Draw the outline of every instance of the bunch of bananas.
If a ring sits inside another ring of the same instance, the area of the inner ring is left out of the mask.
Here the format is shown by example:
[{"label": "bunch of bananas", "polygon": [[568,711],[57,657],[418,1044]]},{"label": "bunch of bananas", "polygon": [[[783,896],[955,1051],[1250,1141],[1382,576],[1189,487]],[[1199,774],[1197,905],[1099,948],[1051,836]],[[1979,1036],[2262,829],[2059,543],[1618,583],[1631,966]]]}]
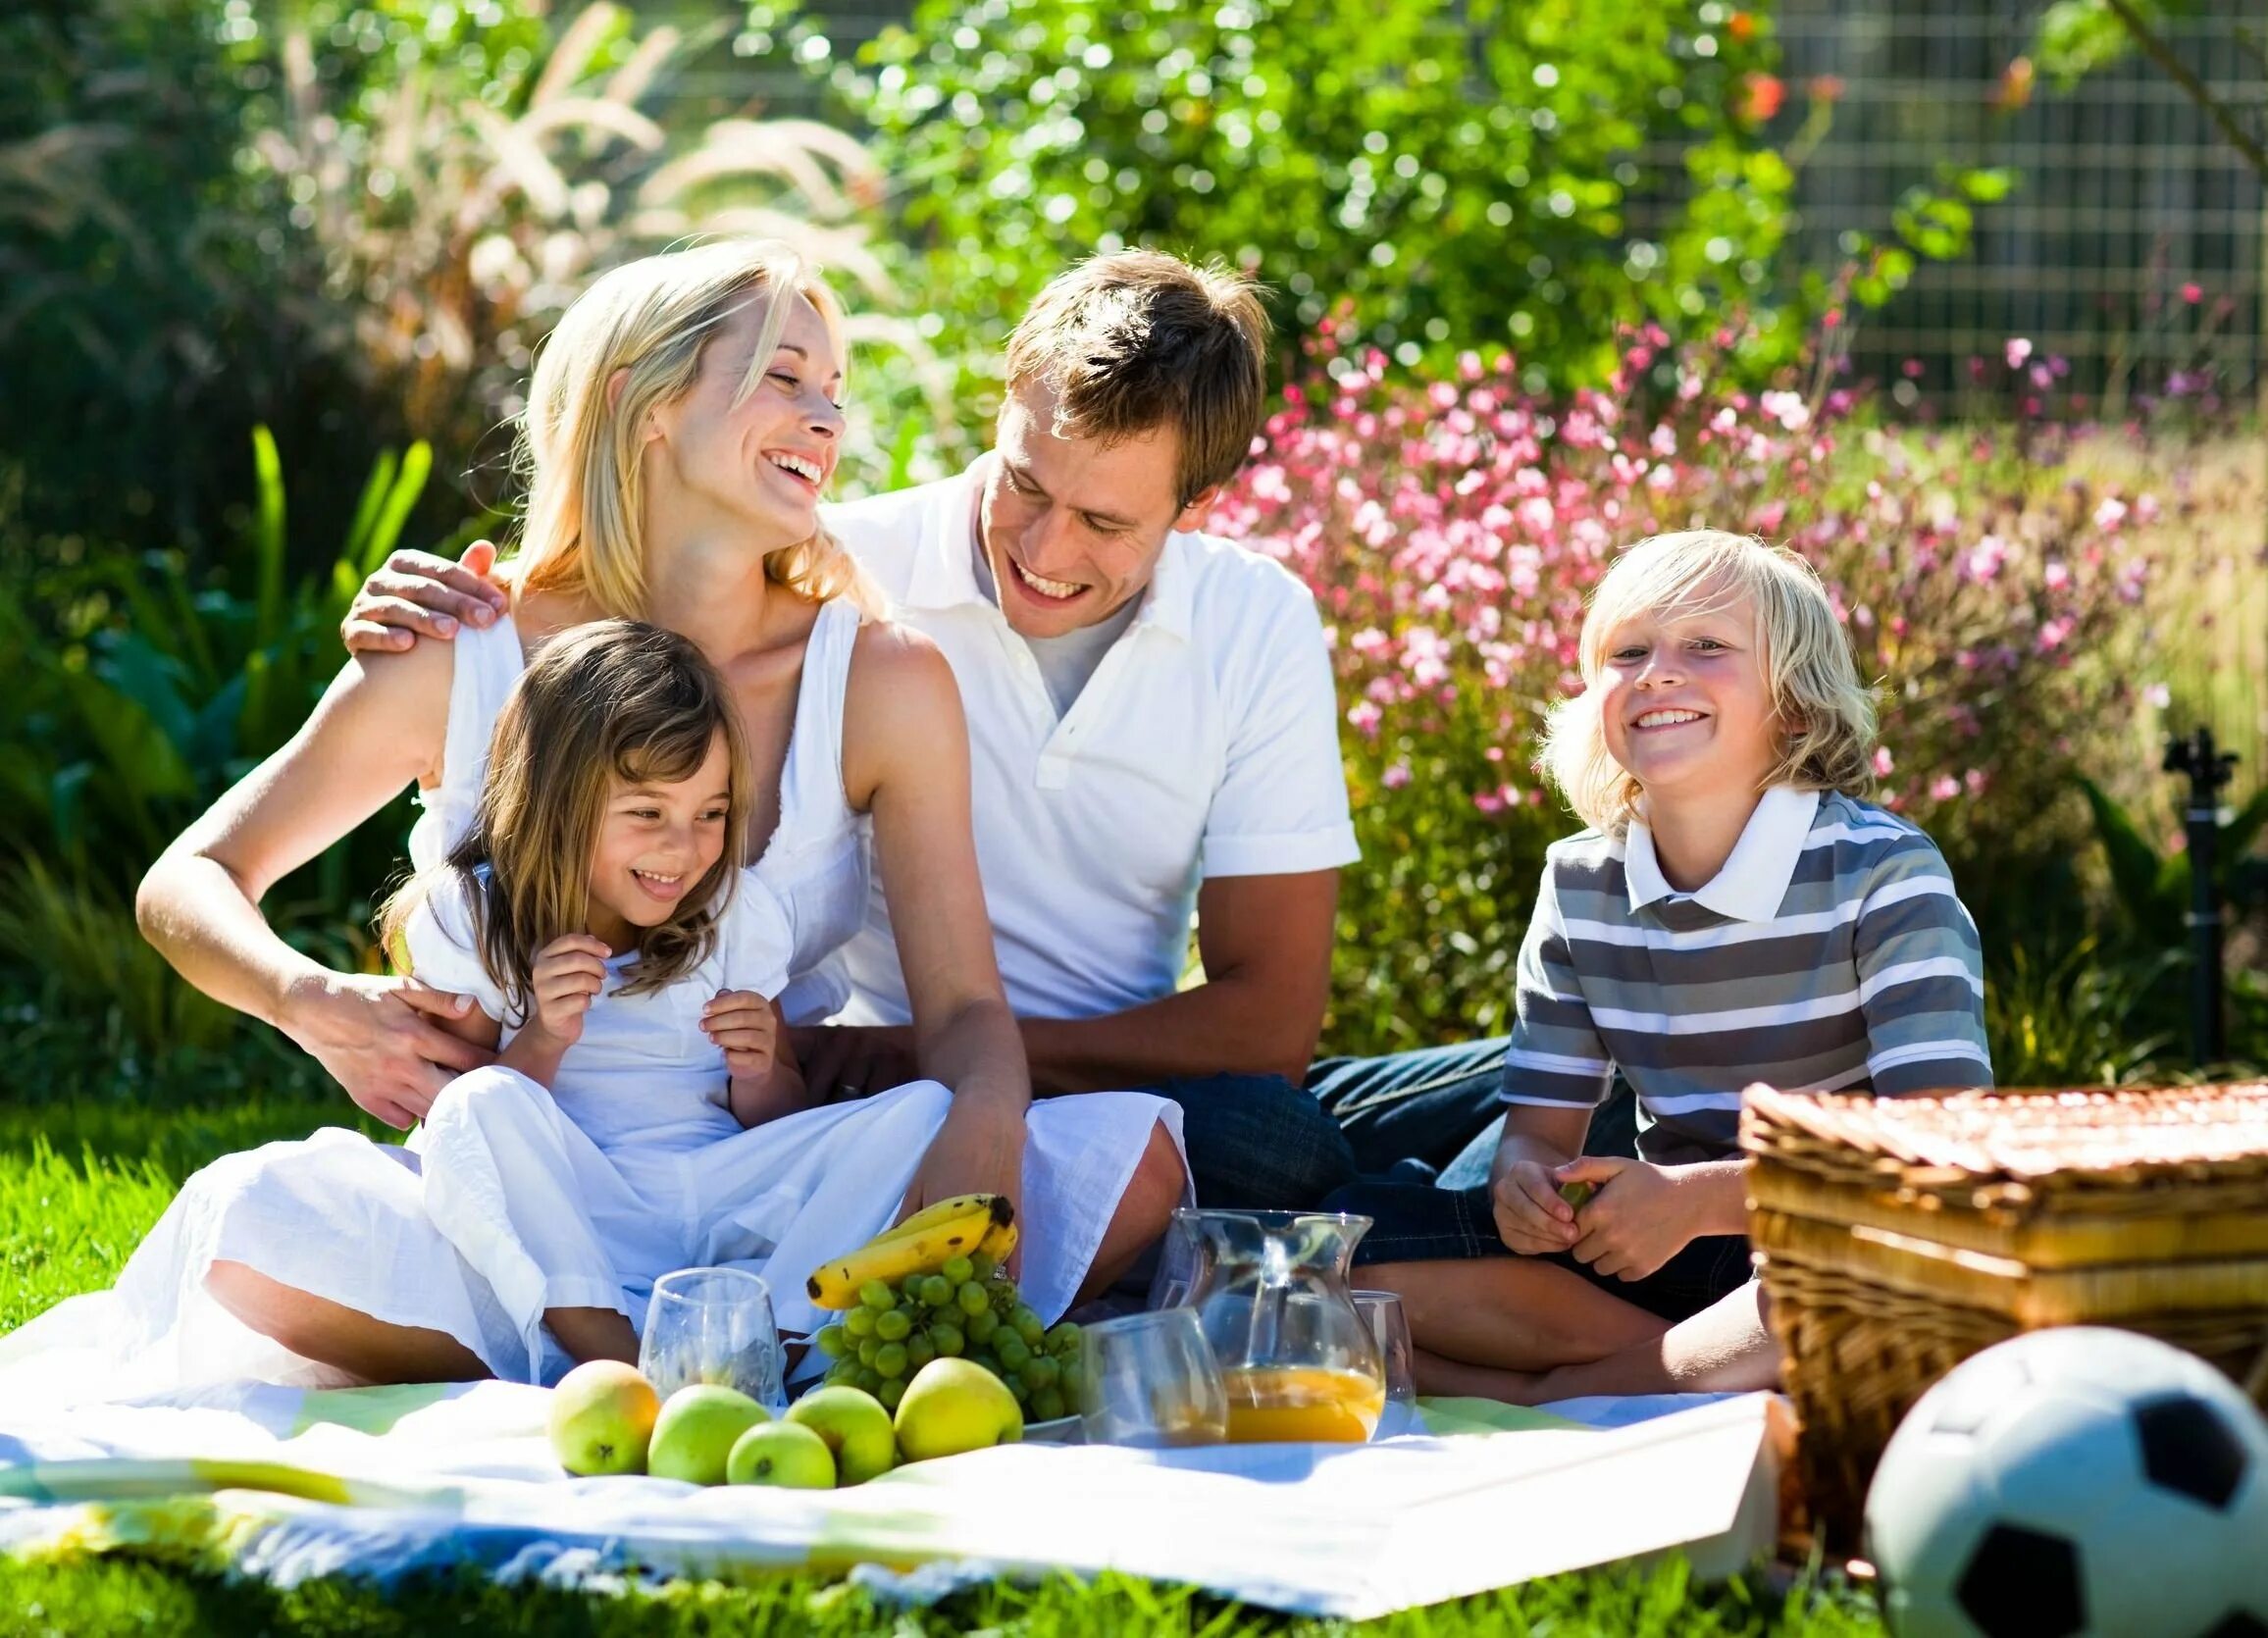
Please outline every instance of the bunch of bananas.
[{"label": "bunch of bananas", "polygon": [[818,1306],[833,1310],[849,1310],[859,1305],[861,1288],[872,1282],[892,1284],[940,1272],[950,1259],[982,1256],[995,1266],[1005,1263],[1017,1241],[1013,1205],[1005,1195],[971,1194],[934,1203],[847,1255],[828,1260],[807,1277],[807,1296]]}]

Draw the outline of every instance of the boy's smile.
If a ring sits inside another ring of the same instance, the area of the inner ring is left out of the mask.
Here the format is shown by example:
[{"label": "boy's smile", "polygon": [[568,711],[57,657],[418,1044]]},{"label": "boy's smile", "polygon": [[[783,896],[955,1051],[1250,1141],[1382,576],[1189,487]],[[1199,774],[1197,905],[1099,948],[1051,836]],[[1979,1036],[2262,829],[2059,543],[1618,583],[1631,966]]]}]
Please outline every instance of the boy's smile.
[{"label": "boy's smile", "polygon": [[1601,723],[1609,754],[1646,789],[1649,797],[1732,791],[1755,793],[1777,765],[1779,728],[1763,663],[1754,609],[1745,599],[1727,600],[1703,589],[1688,605],[1634,614],[1610,632],[1599,676]]}]

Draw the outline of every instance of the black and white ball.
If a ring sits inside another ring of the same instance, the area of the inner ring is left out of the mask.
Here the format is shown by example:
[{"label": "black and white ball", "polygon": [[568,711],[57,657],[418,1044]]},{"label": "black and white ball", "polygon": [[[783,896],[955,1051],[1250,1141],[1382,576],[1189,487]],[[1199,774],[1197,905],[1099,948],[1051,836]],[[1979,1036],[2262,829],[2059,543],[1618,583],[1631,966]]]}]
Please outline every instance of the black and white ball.
[{"label": "black and white ball", "polygon": [[1867,1556],[1877,1567],[1888,1626],[1901,1638],[2268,1638],[2268,1424],[2233,1383],[2194,1356],[2135,1332],[2073,1326],[2031,1332],[1966,1360],[1921,1398],[1888,1444],[1866,1502]]}]

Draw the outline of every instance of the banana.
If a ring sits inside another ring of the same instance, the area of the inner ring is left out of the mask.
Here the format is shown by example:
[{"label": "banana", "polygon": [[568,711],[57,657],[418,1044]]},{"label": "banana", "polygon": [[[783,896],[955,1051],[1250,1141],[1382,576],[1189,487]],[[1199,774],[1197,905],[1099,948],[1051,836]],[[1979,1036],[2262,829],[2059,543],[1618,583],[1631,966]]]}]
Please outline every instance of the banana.
[{"label": "banana", "polygon": [[1005,1266],[1019,1238],[1019,1230],[1011,1218],[1004,1221],[996,1220],[988,1224],[975,1249],[992,1258],[996,1266]]},{"label": "banana", "polygon": [[975,1208],[990,1212],[992,1203],[997,1197],[981,1194],[969,1194],[933,1203],[876,1237],[872,1245],[926,1231],[933,1227],[960,1217]]},{"label": "banana", "polygon": [[[1013,1206],[1005,1196],[972,1195],[938,1203],[847,1255],[831,1259],[810,1274],[805,1285],[810,1300],[822,1308],[849,1309],[857,1304],[859,1287],[874,1279],[893,1284],[912,1276],[937,1272],[949,1258],[973,1253],[1005,1233],[1013,1245]],[[922,1218],[930,1219],[919,1228],[913,1225]],[[946,1205],[958,1208],[946,1214]]]}]

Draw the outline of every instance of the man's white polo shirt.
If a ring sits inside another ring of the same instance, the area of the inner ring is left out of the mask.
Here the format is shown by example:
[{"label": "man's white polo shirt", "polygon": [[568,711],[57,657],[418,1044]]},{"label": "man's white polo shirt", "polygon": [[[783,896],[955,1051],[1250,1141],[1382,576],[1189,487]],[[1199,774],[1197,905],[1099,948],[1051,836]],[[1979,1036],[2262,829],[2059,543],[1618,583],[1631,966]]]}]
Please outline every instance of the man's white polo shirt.
[{"label": "man's white polo shirt", "polygon": [[[1197,888],[1203,878],[1296,873],[1338,867],[1358,858],[1337,737],[1338,713],[1327,647],[1311,593],[1277,563],[1227,540],[1193,533],[1169,536],[1138,616],[1107,654],[1066,714],[1057,715],[1036,660],[975,579],[973,515],[983,461],[954,479],[824,510],[828,526],[892,597],[894,617],[937,641],[957,678],[970,732],[974,835],[1007,999],[1019,1016],[1079,1018],[1122,1010],[1172,994],[1184,968]],[[841,956],[854,992],[842,1022],[904,1022],[910,1009],[879,882],[863,928]]]}]

